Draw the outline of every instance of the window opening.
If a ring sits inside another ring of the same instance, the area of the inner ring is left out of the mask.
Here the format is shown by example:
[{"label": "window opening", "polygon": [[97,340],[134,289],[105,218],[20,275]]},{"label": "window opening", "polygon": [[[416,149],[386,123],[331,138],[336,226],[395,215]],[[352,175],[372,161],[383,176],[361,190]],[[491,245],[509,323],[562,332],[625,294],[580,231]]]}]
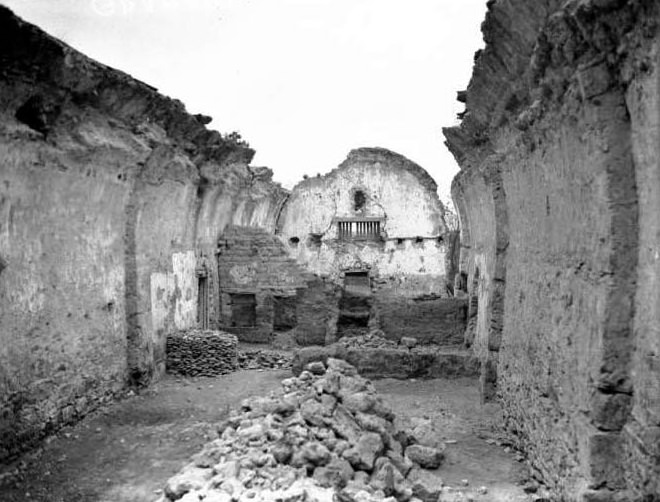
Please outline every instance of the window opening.
[{"label": "window opening", "polygon": [[364,207],[366,203],[366,194],[361,190],[357,190],[354,194],[353,199],[354,205],[354,209],[355,211],[359,211],[364,208]]}]

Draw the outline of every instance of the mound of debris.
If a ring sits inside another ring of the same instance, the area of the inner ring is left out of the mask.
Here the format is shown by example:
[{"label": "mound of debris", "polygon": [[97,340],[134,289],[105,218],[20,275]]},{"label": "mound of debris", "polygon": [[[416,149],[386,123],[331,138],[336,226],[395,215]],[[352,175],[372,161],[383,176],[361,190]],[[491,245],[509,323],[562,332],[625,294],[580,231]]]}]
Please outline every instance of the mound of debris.
[{"label": "mound of debris", "polygon": [[240,349],[238,355],[238,367],[241,369],[291,369],[293,354],[281,351],[258,349]]},{"label": "mound of debris", "polygon": [[415,444],[414,433],[396,428],[393,413],[376,393],[371,382],[357,375],[356,368],[341,360],[330,358],[327,363],[313,362],[297,377],[284,380],[280,391],[267,397],[255,397],[243,401],[240,412],[233,412],[219,427],[220,438],[207,444],[182,471],[167,482],[161,502],[177,501],[184,502],[250,502],[267,501],[310,502],[314,501],[367,502],[386,500],[393,502],[437,502],[443,481],[428,469],[436,469],[444,459],[443,446],[434,447]]},{"label": "mound of debris", "polygon": [[335,343],[346,348],[397,348],[398,345],[396,341],[390,340],[384,337],[384,333],[380,330],[375,330],[366,334],[362,334],[354,336],[344,336]]},{"label": "mound of debris", "polygon": [[419,347],[417,338],[411,337],[401,337],[399,341],[387,339],[384,332],[379,329],[375,329],[366,334],[362,334],[354,336],[344,336],[335,342],[336,345],[345,348],[383,348],[409,350],[416,348],[419,350],[433,350],[433,348],[427,347]]},{"label": "mound of debris", "polygon": [[238,341],[236,336],[222,331],[191,329],[173,333],[168,336],[166,342],[166,352],[167,356],[166,365],[168,372],[186,376],[216,376],[234,372],[238,367]]}]

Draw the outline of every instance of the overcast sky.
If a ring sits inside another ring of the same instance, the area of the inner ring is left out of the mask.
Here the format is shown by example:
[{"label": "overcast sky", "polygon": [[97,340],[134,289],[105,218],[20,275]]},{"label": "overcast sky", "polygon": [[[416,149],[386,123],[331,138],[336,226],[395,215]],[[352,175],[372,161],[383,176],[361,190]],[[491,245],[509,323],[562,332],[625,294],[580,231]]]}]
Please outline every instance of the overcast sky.
[{"label": "overcast sky", "polygon": [[93,58],[120,69],[184,102],[189,112],[206,114],[215,118],[209,126],[222,132],[239,131],[257,152],[253,164],[272,167],[276,180],[289,188],[307,174],[311,176],[331,170],[345,158],[350,149],[363,146],[381,146],[402,154],[423,166],[437,181],[441,195],[448,195],[451,179],[458,169],[443,143],[441,127],[456,124],[456,115],[464,106],[454,100],[456,91],[467,87],[475,51],[483,46],[479,28],[485,14],[485,0],[0,0],[21,16]]}]

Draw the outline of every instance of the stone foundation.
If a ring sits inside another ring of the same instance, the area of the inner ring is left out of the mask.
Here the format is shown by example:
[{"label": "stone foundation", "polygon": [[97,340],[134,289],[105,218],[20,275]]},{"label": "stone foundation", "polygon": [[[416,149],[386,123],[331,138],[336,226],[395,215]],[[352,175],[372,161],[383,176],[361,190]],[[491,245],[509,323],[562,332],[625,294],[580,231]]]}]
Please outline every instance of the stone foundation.
[{"label": "stone foundation", "polygon": [[297,350],[294,355],[292,366],[293,373],[298,375],[309,362],[320,361],[324,362],[331,358],[338,358],[346,361],[357,368],[359,374],[368,378],[396,378],[400,379],[417,378],[444,378],[473,377],[478,375],[478,361],[470,354],[462,350],[419,348],[410,350],[406,348],[346,348],[339,344],[335,344],[325,347],[309,347]]}]

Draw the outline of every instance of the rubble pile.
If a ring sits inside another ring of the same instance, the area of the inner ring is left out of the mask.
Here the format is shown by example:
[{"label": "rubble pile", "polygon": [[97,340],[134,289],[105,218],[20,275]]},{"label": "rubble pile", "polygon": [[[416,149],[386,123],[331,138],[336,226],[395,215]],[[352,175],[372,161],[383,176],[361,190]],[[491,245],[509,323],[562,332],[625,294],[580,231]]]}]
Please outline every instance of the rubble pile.
[{"label": "rubble pile", "polygon": [[407,349],[411,349],[418,346],[418,339],[411,337],[403,337],[398,341],[386,339],[384,331],[377,329],[365,334],[350,337],[346,336],[341,338],[335,343],[340,346],[346,348],[374,348]]},{"label": "rubble pile", "polygon": [[168,372],[189,376],[215,376],[234,372],[238,367],[238,341],[235,335],[220,331],[191,329],[168,334],[166,345],[167,358],[166,365]]},{"label": "rubble pile", "polygon": [[293,355],[291,353],[259,349],[249,349],[245,350],[241,349],[238,354],[238,365],[240,369],[291,369]]},{"label": "rubble pile", "polygon": [[346,348],[397,348],[397,342],[384,337],[384,333],[380,330],[375,330],[365,334],[361,334],[354,336],[344,336],[335,343]]},{"label": "rubble pile", "polygon": [[219,438],[207,444],[180,473],[169,479],[159,502],[179,501],[184,502],[251,502],[266,501],[309,502],[313,501],[366,502],[385,500],[392,502],[437,502],[443,483],[430,469],[436,469],[444,459],[443,445],[429,446],[418,444],[413,431],[403,430],[395,425],[393,412],[376,393],[371,382],[359,376],[355,368],[342,360],[329,358],[326,365],[319,361],[310,363],[300,375],[283,381],[281,390],[266,397],[249,398],[219,426]]}]

